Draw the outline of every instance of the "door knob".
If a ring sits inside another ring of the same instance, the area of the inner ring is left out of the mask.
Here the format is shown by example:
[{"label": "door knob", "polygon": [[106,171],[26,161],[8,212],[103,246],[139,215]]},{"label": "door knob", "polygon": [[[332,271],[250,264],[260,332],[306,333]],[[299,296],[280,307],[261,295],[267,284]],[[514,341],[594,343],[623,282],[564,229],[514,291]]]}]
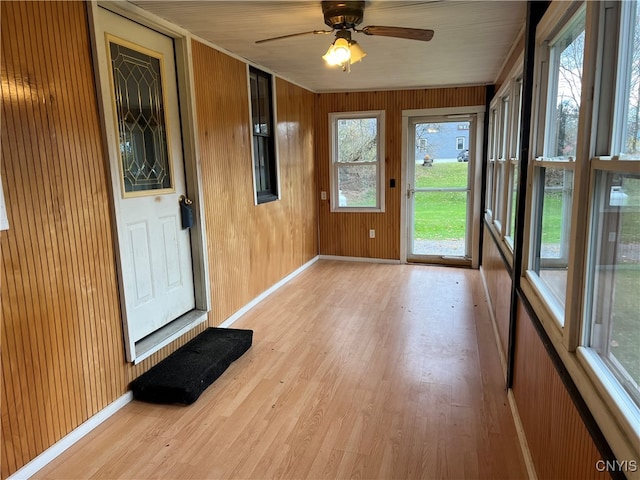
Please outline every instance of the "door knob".
[{"label": "door knob", "polygon": [[415,192],[415,191],[416,190],[411,188],[411,184],[408,184],[407,194],[407,198],[410,199],[412,194]]}]

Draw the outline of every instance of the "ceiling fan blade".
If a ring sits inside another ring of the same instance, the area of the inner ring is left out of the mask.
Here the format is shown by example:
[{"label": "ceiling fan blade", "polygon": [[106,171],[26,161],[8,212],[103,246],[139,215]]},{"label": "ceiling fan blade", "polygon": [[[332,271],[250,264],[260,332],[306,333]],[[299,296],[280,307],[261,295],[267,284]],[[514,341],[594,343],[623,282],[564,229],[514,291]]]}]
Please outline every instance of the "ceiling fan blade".
[{"label": "ceiling fan blade", "polygon": [[260,40],[259,40],[254,43],[259,44],[264,43],[272,41],[285,39],[288,38],[306,35],[313,34],[331,34],[333,31],[325,30],[311,30],[313,31],[302,32],[291,34],[274,37]]},{"label": "ceiling fan blade", "polygon": [[383,26],[367,26],[362,29],[356,31],[370,35],[375,35],[400,38],[423,41],[430,41],[434,35],[434,30],[399,27]]}]

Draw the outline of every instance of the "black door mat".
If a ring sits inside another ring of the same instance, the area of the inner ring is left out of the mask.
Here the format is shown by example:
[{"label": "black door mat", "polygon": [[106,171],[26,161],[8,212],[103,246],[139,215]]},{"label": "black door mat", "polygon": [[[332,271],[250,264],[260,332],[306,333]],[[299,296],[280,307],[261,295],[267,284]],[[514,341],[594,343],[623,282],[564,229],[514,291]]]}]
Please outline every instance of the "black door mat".
[{"label": "black door mat", "polygon": [[229,366],[232,362],[241,356],[251,347],[253,331],[212,327],[207,329],[129,384],[135,399],[152,403],[173,404],[177,403],[189,405],[196,401],[203,391],[221,375]]}]

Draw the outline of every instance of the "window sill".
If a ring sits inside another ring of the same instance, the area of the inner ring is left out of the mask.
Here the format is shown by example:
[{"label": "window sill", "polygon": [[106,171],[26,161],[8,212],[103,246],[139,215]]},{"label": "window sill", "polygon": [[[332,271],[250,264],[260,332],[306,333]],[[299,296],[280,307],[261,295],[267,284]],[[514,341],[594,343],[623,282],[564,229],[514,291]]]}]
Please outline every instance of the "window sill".
[{"label": "window sill", "polygon": [[621,423],[629,428],[629,437],[638,439],[638,444],[640,444],[640,409],[612,374],[595,350],[587,347],[577,347],[578,358],[582,363],[589,376],[602,396],[609,400],[607,403],[616,407],[617,413],[616,417]]},{"label": "window sill", "polygon": [[553,298],[553,294],[539,277],[533,272],[526,270],[521,286],[523,292],[531,304],[546,330],[548,334],[551,334],[550,330],[553,329],[554,333],[562,340],[563,330],[564,312],[554,301],[550,302],[546,298]]},{"label": "window sill", "polygon": [[332,208],[330,213],[385,213],[384,209],[369,207],[340,207],[336,208]]},{"label": "window sill", "polygon": [[577,350],[577,358],[606,405],[608,405],[612,415],[629,438],[633,441],[635,445],[640,445],[640,409],[635,403],[606,366],[596,351],[591,348],[580,346]]},{"label": "window sill", "polygon": [[[530,274],[522,278],[521,286],[522,294],[530,303],[547,334],[554,348],[558,353],[566,370],[573,380],[598,425],[618,460],[637,461],[640,456],[640,415],[635,405],[609,372],[605,370],[603,363],[595,352],[590,352],[587,348],[579,347],[575,353],[569,352],[563,341],[563,330],[547,304],[540,298],[540,294],[531,282]],[[629,478],[640,478],[640,470],[633,472],[626,472]]]},{"label": "window sill", "polygon": [[558,331],[562,332],[564,325],[564,320],[565,314],[564,309],[557,297],[541,278],[534,271],[527,270],[525,274],[527,282],[523,282],[523,287],[527,286],[530,292],[533,292],[536,299],[536,303],[534,307],[538,313],[544,313],[544,318],[551,318]]},{"label": "window sill", "polygon": [[256,201],[256,205],[259,205],[279,200],[278,196],[274,195],[265,195],[257,197]]},{"label": "window sill", "polygon": [[485,226],[490,230],[493,237],[496,241],[494,242],[497,248],[501,251],[503,256],[505,260],[512,269],[513,267],[513,248],[507,239],[507,237],[502,237],[498,222],[497,226],[495,222],[494,223],[489,213],[485,213]]}]

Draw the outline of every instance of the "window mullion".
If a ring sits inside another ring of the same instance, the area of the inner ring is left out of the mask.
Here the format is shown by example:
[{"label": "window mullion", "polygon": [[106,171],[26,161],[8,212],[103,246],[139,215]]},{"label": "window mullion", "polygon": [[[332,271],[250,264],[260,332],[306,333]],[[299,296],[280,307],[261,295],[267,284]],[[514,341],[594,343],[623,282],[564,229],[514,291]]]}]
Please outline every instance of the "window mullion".
[{"label": "window mullion", "polygon": [[544,197],[545,173],[545,168],[544,166],[536,168],[534,164],[535,172],[533,176],[535,184],[533,189],[534,193],[534,202],[532,208],[532,219],[535,219],[535,224],[532,225],[532,230],[534,237],[538,240],[533,243],[533,250],[531,253],[532,261],[530,267],[537,274],[539,274],[541,265],[541,241],[540,239],[542,227],[542,213]]},{"label": "window mullion", "polygon": [[594,104],[593,93],[597,81],[598,41],[599,4],[595,2],[587,2],[585,24],[584,55],[580,109],[579,113],[576,155],[576,166],[573,179],[573,204],[571,218],[569,261],[569,270],[567,280],[567,298],[565,314],[565,327],[564,344],[568,351],[574,352],[579,344],[584,312],[584,291],[589,225],[590,205],[589,184],[590,172],[589,165],[595,142],[591,141],[594,128]]}]

